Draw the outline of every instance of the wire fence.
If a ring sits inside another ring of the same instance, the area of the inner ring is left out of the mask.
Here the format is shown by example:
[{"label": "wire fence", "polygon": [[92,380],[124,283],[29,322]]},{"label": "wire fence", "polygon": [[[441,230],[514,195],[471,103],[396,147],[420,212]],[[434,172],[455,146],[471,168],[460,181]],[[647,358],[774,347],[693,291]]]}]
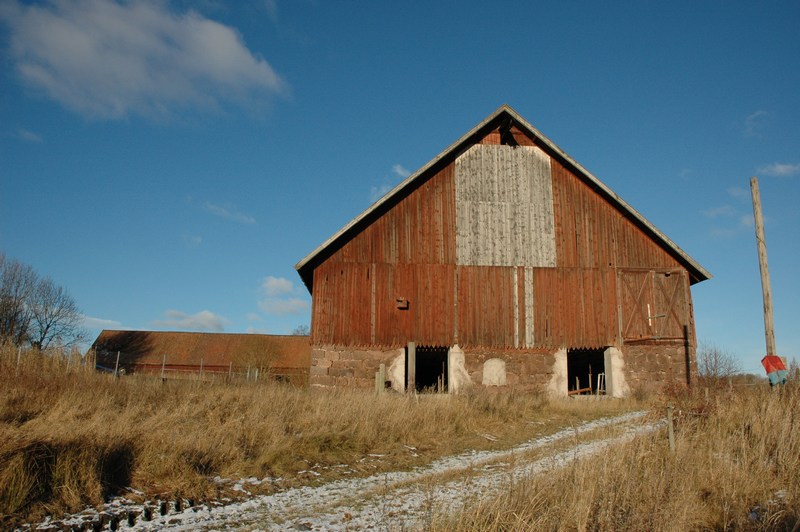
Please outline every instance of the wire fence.
[{"label": "wire fence", "polygon": [[308,368],[298,367],[279,367],[272,365],[234,365],[232,361],[227,364],[205,364],[202,358],[195,364],[175,363],[170,361],[169,355],[164,354],[161,364],[149,362],[129,362],[123,354],[119,352],[115,354],[103,353],[97,358],[96,370],[111,374],[117,377],[135,374],[156,377],[163,381],[172,380],[191,380],[199,382],[254,383],[262,383],[285,382],[301,385],[308,384]]},{"label": "wire fence", "polygon": [[0,346],[0,370],[12,372],[17,375],[23,372],[32,372],[40,374],[53,374],[102,373],[119,378],[134,375],[159,379],[163,381],[187,380],[206,383],[247,384],[284,382],[299,385],[308,385],[308,368],[298,367],[279,367],[272,365],[235,365],[231,363],[224,365],[206,365],[201,358],[200,364],[179,364],[169,363],[169,356],[164,356],[161,364],[143,363],[127,363],[122,353],[111,356],[101,353],[100,356],[93,350],[83,353],[78,348],[55,347],[44,350],[5,344]]}]

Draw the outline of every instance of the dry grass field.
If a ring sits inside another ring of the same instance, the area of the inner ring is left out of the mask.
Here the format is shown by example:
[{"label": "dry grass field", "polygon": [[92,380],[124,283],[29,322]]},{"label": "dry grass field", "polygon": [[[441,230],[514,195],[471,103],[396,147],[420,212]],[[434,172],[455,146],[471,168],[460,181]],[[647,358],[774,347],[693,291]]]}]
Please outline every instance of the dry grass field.
[{"label": "dry grass field", "polygon": [[[668,403],[674,406],[676,451],[670,453],[664,429],[526,481],[516,479],[496,498],[479,502],[460,514],[434,516],[429,526],[436,530],[660,530],[737,529],[796,530],[800,525],[800,393],[795,367],[793,380],[779,391],[751,381],[746,385],[706,382],[690,390],[677,388],[647,399],[620,401],[552,401],[539,394],[471,392],[458,396],[422,396],[414,399],[399,395],[301,389],[273,382],[224,384],[133,375],[119,378],[94,372],[92,361],[75,354],[26,352],[4,347],[0,353],[0,526],[4,528],[97,505],[119,493],[131,498],[181,497],[209,501],[227,495],[212,478],[282,477],[281,489],[310,481],[298,473],[316,466],[320,483],[338,478],[336,464],[350,464],[350,473],[376,474],[375,467],[396,470],[425,464],[439,457],[471,449],[508,448],[529,438],[533,422],[538,431],[556,430],[582,421],[647,407],[653,420],[665,415]],[[358,471],[360,460],[372,454],[386,457],[368,470]],[[265,482],[263,492],[275,489]]]},{"label": "dry grass field", "polygon": [[755,386],[715,386],[707,394],[703,387],[668,394],[655,401],[653,410],[664,415],[667,403],[675,407],[675,452],[670,452],[665,429],[588,459],[574,462],[565,468],[509,485],[498,498],[484,501],[455,516],[439,515],[432,529],[473,531],[494,530],[517,531],[540,530],[790,530],[800,529],[800,391],[795,367],[793,380],[782,389],[771,390],[765,383]]},{"label": "dry grass field", "polygon": [[[119,378],[95,372],[92,361],[75,354],[26,352],[7,347],[0,350],[0,516],[0,528],[84,509],[119,493],[135,500],[137,489],[143,497],[188,498],[207,501],[220,497],[220,487],[212,478],[281,477],[289,487],[299,472],[314,467],[323,472],[320,482],[337,478],[336,464],[349,464],[356,469],[360,459],[372,453],[386,456],[378,467],[396,470],[423,464],[436,458],[464,450],[509,447],[530,437],[532,422],[540,430],[557,429],[580,421],[641,408],[636,401],[550,401],[544,396],[527,393],[469,393],[458,396],[422,396],[415,400],[395,394],[300,389],[277,383],[204,383],[188,380],[162,382],[159,377],[131,375]],[[373,465],[364,475],[377,472]],[[261,489],[271,490],[268,482]]]}]

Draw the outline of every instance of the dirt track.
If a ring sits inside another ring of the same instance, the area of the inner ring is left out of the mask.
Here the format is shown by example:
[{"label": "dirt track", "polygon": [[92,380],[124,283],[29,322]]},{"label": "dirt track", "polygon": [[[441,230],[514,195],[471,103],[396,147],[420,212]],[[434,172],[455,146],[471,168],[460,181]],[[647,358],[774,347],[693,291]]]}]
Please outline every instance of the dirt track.
[{"label": "dirt track", "polygon": [[305,486],[220,507],[192,509],[153,518],[149,521],[140,520],[131,526],[121,523],[120,530],[210,530],[229,529],[256,530],[363,530],[368,529],[391,530],[411,530],[424,528],[434,513],[456,510],[466,503],[502,490],[515,480],[561,467],[575,459],[599,452],[610,445],[631,439],[636,435],[656,429],[659,423],[644,423],[642,411],[585,423],[530,440],[511,449],[496,451],[472,452],[437,460],[426,467],[404,472],[392,472],[365,477],[341,480],[314,487]]}]

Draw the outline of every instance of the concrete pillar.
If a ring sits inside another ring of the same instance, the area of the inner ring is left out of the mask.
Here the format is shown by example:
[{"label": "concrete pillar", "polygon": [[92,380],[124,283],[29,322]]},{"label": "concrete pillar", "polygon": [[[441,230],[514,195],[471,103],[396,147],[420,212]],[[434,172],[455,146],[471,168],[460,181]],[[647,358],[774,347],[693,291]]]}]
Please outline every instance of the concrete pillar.
[{"label": "concrete pillar", "polygon": [[548,391],[551,395],[559,397],[568,397],[568,381],[567,348],[562,348],[554,353],[554,357],[555,361],[553,365],[553,371],[552,376],[547,388]]},{"label": "concrete pillar", "polygon": [[396,350],[397,355],[392,360],[387,371],[387,376],[391,382],[393,390],[402,393],[405,391],[404,387],[406,371],[405,356],[405,351],[402,347]]},{"label": "concrete pillar", "polygon": [[604,353],[604,359],[606,382],[606,394],[612,397],[621,398],[626,396],[631,392],[625,378],[624,367],[625,364],[622,352],[617,347],[608,347]]},{"label": "concrete pillar", "polygon": [[448,393],[458,393],[472,384],[471,379],[465,365],[465,356],[460,347],[456,344],[448,350]]}]

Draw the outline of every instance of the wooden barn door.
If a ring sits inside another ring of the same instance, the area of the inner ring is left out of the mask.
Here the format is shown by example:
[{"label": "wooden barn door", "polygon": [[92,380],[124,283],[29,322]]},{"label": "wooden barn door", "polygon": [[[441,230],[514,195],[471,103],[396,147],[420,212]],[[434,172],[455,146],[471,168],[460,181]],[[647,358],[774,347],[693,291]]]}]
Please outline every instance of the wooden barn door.
[{"label": "wooden barn door", "polygon": [[678,270],[619,270],[620,331],[623,341],[651,339],[684,339],[684,326],[689,325],[688,299],[688,285],[685,272]]}]

